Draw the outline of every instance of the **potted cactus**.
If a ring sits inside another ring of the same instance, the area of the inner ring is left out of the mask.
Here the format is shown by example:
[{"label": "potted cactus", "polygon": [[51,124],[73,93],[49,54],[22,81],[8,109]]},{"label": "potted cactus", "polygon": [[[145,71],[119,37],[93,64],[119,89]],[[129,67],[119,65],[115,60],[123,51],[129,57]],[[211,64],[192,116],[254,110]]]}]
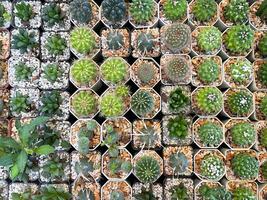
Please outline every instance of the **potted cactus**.
[{"label": "potted cactus", "polygon": [[254,115],[257,120],[263,120],[267,119],[267,96],[266,92],[261,92],[259,91],[254,93],[255,99],[255,111]]},{"label": "potted cactus", "polygon": [[10,34],[8,30],[6,29],[1,29],[0,32],[0,59],[7,59],[9,57],[10,53]]},{"label": "potted cactus", "polygon": [[129,56],[131,52],[130,41],[130,35],[129,30],[125,29],[127,28],[119,29],[114,29],[110,28],[112,29],[103,29],[101,32],[101,39],[102,55],[105,57],[127,57]]},{"label": "potted cactus", "polygon": [[101,191],[101,199],[104,200],[120,200],[122,199],[127,200],[131,200],[132,193],[132,189],[130,185],[125,181],[108,181],[102,186]]},{"label": "potted cactus", "polygon": [[230,192],[232,193],[232,198],[235,199],[239,199],[240,197],[246,199],[257,200],[258,192],[258,186],[256,182],[252,182],[242,181],[244,182],[238,181],[228,181],[226,185],[226,189]]},{"label": "potted cactus", "polygon": [[133,80],[139,87],[146,88],[153,88],[160,80],[160,69],[158,65],[153,59],[149,58],[145,58],[143,59],[139,59],[132,64],[130,72],[131,80]]},{"label": "potted cactus", "polygon": [[253,46],[253,50],[252,55],[254,59],[263,59],[267,57],[267,32],[265,31],[257,31],[256,30],[255,35]]},{"label": "potted cactus", "polygon": [[261,152],[266,152],[267,148],[267,130],[265,121],[260,121],[256,123],[257,138],[256,145],[256,149]]},{"label": "potted cactus", "polygon": [[253,62],[254,76],[254,88],[256,88],[258,90],[266,90],[267,88],[267,81],[266,77],[267,71],[267,62],[264,60],[257,60]]},{"label": "potted cactus", "polygon": [[222,61],[221,57],[217,56],[196,56],[192,58],[192,84],[197,87],[200,86],[218,86],[222,84],[223,78],[223,74]]},{"label": "potted cactus", "polygon": [[191,80],[191,60],[189,56],[187,55],[176,55],[170,54],[168,55],[163,55],[160,60],[161,74],[161,82],[165,85],[188,84],[189,84]]},{"label": "potted cactus", "polygon": [[131,45],[133,49],[132,53],[133,57],[137,58],[142,57],[156,57],[160,56],[160,40],[159,29],[157,28],[150,28],[146,29],[138,29],[131,32]]},{"label": "potted cactus", "polygon": [[193,170],[193,151],[192,147],[188,146],[174,147],[169,146],[163,149],[164,172],[165,176],[178,176],[180,175],[189,176],[192,174]]},{"label": "potted cactus", "polygon": [[0,4],[0,8],[1,12],[0,17],[0,27],[3,28],[9,28],[10,24],[11,24],[12,6],[11,2],[7,1],[2,1]]},{"label": "potted cactus", "polygon": [[161,125],[160,121],[156,120],[137,120],[133,122],[133,148],[136,149],[158,149],[162,147],[161,140],[162,139],[161,136],[162,131],[161,130]]},{"label": "potted cactus", "polygon": [[0,89],[2,89],[7,88],[8,84],[8,62],[3,60],[1,60],[0,63]]},{"label": "potted cactus", "polygon": [[249,20],[253,27],[254,27],[258,30],[266,30],[267,28],[266,17],[266,0],[258,0],[260,1],[255,1],[250,7],[249,16]]},{"label": "potted cactus", "polygon": [[193,132],[194,137],[194,142],[201,148],[217,148],[221,145],[224,140],[224,127],[221,121],[217,118],[199,118],[194,122],[192,130]]},{"label": "potted cactus", "polygon": [[156,199],[163,199],[163,188],[161,184],[160,183],[148,184],[150,183],[143,184],[145,183],[135,182],[132,187],[133,189],[133,195],[132,199],[135,200],[139,200]]},{"label": "potted cactus", "polygon": [[10,93],[9,95],[9,90],[0,90],[0,117],[5,118],[7,118],[9,115],[9,99]]}]

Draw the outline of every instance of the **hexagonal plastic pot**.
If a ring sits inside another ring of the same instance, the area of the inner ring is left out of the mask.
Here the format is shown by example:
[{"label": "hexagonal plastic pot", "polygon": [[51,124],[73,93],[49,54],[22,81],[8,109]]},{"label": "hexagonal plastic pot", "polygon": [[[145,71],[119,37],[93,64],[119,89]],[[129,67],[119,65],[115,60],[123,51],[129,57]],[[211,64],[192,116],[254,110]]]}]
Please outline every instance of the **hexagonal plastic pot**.
[{"label": "hexagonal plastic pot", "polygon": [[258,48],[259,44],[259,43],[263,37],[267,35],[267,29],[263,31],[255,31],[254,37],[253,48],[252,53],[251,51],[251,56],[253,60],[262,59],[266,59],[266,56],[261,55],[261,54]]},{"label": "hexagonal plastic pot", "polygon": [[1,60],[0,63],[0,74],[1,72],[0,79],[0,89],[4,89],[8,87],[8,62],[4,60]]},{"label": "hexagonal plastic pot", "polygon": [[193,199],[194,191],[194,183],[192,179],[182,178],[166,178],[164,182],[164,197],[167,199],[172,199],[173,190],[178,188],[182,188],[184,187],[186,188],[186,192],[189,198],[189,199]]},{"label": "hexagonal plastic pot", "polygon": [[138,182],[135,182],[132,187],[133,193],[133,200],[136,200],[136,196],[145,192],[149,192],[157,199],[164,199],[163,194],[163,187],[160,183],[148,184],[148,183],[146,184]]},{"label": "hexagonal plastic pot", "polygon": [[256,123],[256,127],[257,137],[256,142],[255,149],[260,152],[267,152],[267,148],[262,145],[261,142],[261,135],[262,135],[264,130],[267,128],[267,124],[266,121],[259,121],[257,122]]},{"label": "hexagonal plastic pot", "polygon": [[232,180],[234,181],[228,181],[226,184],[226,189],[231,192],[233,193],[235,190],[235,189],[243,187],[247,189],[247,192],[252,191],[254,194],[254,199],[258,199],[258,184],[256,182],[242,181],[236,181]]},{"label": "hexagonal plastic pot", "polygon": [[197,200],[202,200],[203,198],[200,193],[199,190],[201,186],[206,185],[206,186],[214,188],[215,187],[222,187],[221,183],[220,182],[208,181],[204,180],[200,181],[198,179],[196,185],[195,183],[194,195],[194,199]]},{"label": "hexagonal plastic pot", "polygon": [[255,1],[250,7],[249,16],[249,22],[252,27],[257,30],[267,30],[267,23],[263,20],[261,20],[257,15],[256,17],[256,13],[261,4],[264,0],[257,0],[259,1]]},{"label": "hexagonal plastic pot", "polygon": [[258,74],[260,69],[262,65],[266,64],[266,61],[264,60],[255,60],[253,63],[254,77],[253,75],[254,79],[252,86],[253,89],[259,91],[267,91],[267,86],[261,83],[261,82],[258,77]]},{"label": "hexagonal plastic pot", "polygon": [[104,200],[109,200],[112,192],[118,192],[123,194],[125,200],[131,200],[132,194],[132,189],[130,185],[127,181],[112,181],[110,180],[104,184],[101,188],[101,199]]}]

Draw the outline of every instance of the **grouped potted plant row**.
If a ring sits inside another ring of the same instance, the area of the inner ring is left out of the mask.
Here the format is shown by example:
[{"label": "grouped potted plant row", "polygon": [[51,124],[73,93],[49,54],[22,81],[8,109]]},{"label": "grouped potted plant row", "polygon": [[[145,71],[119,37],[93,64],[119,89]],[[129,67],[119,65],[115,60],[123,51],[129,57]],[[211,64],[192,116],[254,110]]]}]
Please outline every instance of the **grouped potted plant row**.
[{"label": "grouped potted plant row", "polygon": [[267,199],[267,60],[267,0],[259,0],[251,4],[246,0],[130,0],[113,0],[11,1],[0,1],[0,200],[30,200],[49,199],[68,200],[72,199],[83,200],[102,200],[195,199],[202,200],[217,199]]}]

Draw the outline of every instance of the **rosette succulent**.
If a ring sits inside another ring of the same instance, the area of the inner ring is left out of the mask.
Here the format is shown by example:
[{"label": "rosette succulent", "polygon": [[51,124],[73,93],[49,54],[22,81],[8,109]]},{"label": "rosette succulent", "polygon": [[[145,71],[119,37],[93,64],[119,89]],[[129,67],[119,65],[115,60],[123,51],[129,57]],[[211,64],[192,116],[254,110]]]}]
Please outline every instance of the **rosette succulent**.
[{"label": "rosette succulent", "polygon": [[46,22],[49,27],[51,27],[63,21],[65,16],[65,14],[62,10],[60,6],[54,3],[50,3],[52,4],[45,5],[42,11],[42,18],[44,22]]},{"label": "rosette succulent", "polygon": [[206,185],[202,185],[199,189],[200,196],[205,200],[210,200],[214,199],[219,200],[232,200],[232,196],[231,192],[227,190],[223,187],[222,186],[218,187],[211,187],[205,184]]},{"label": "rosette succulent", "polygon": [[246,22],[248,18],[249,8],[249,3],[246,1],[248,0],[230,0],[229,2],[224,9],[224,13],[223,14],[226,19],[233,23],[237,24],[241,24]]},{"label": "rosette succulent", "polygon": [[176,88],[175,90],[171,91],[171,92],[168,99],[168,106],[171,111],[176,113],[180,111],[190,104],[190,99],[184,92],[181,88]]},{"label": "rosette succulent", "polygon": [[246,83],[251,79],[253,68],[251,63],[246,59],[238,59],[238,60],[230,65],[230,70],[229,68],[230,75],[233,81],[237,84],[241,84]]},{"label": "rosette succulent", "polygon": [[14,113],[20,114],[22,112],[28,112],[31,108],[31,103],[28,97],[29,96],[24,95],[19,92],[16,92],[16,95],[10,99],[10,108],[11,112],[16,112]]},{"label": "rosette succulent", "polygon": [[86,24],[90,22],[93,16],[92,12],[92,8],[90,2],[87,0],[74,0],[70,2],[70,11],[72,19],[73,19],[79,23],[84,24]]},{"label": "rosette succulent", "polygon": [[45,66],[44,71],[44,78],[48,80],[48,81],[52,83],[56,82],[61,75],[62,75],[62,71],[57,64],[49,64]]},{"label": "rosette succulent", "polygon": [[180,184],[176,186],[172,187],[171,196],[171,200],[178,200],[176,199],[183,200],[187,200],[189,198],[188,189],[185,185],[181,183],[182,184]]},{"label": "rosette succulent", "polygon": [[113,23],[117,23],[123,20],[126,16],[127,12],[127,8],[126,4],[124,0],[104,0],[101,5],[102,7],[102,13],[104,17],[108,20]]},{"label": "rosette succulent", "polygon": [[174,118],[170,118],[168,121],[167,127],[169,132],[169,136],[174,139],[184,139],[188,136],[189,132],[189,129],[190,123],[184,116],[180,115],[178,115],[178,116]]},{"label": "rosette succulent", "polygon": [[208,58],[203,60],[198,67],[197,71],[197,75],[200,80],[205,84],[210,84],[214,82],[219,79],[220,73],[220,68],[217,62],[210,58]]},{"label": "rosette succulent", "polygon": [[132,111],[134,111],[137,115],[142,116],[144,116],[152,112],[154,108],[155,104],[155,100],[151,92],[147,90],[143,89],[140,89],[132,96],[131,101],[131,105]]},{"label": "rosette succulent", "polygon": [[16,3],[15,6],[15,16],[19,18],[21,21],[26,22],[27,22],[32,19],[35,15],[33,8],[29,3],[22,1],[23,2]]},{"label": "rosette succulent", "polygon": [[62,103],[63,100],[59,91],[53,90],[52,91],[48,91],[44,92],[40,100],[41,100],[40,113],[45,116],[49,116],[51,117],[56,114],[60,114],[60,107]]},{"label": "rosette succulent", "polygon": [[216,15],[217,11],[217,5],[215,1],[216,0],[196,0],[194,5],[192,9],[192,12],[196,20],[202,22],[207,22],[213,18]]},{"label": "rosette succulent", "polygon": [[4,27],[6,22],[9,22],[11,18],[11,15],[10,14],[4,6],[3,4],[0,4],[0,27]]},{"label": "rosette succulent", "polygon": [[223,138],[223,130],[221,126],[219,124],[211,122],[207,122],[200,125],[197,130],[197,133],[199,137],[201,143],[206,147],[215,147],[219,145],[222,142]]},{"label": "rosette succulent", "polygon": [[153,0],[132,0],[132,4],[131,2],[130,5],[129,9],[131,18],[138,24],[142,24],[147,22],[151,20],[153,18],[156,11],[155,7],[154,2]]},{"label": "rosette succulent", "polygon": [[166,0],[163,5],[163,13],[167,20],[176,21],[181,19],[186,15],[187,11],[187,1],[185,0]]},{"label": "rosette succulent", "polygon": [[25,29],[19,29],[18,33],[13,35],[12,37],[11,47],[12,49],[16,49],[20,51],[21,54],[26,53],[31,51],[38,46],[38,41],[36,40],[36,36],[34,32],[32,31],[28,31]]},{"label": "rosette succulent", "polygon": [[28,65],[22,62],[19,62],[19,63],[15,65],[15,77],[17,81],[27,81],[31,79],[33,71],[34,71],[34,68],[29,67]]},{"label": "rosette succulent", "polygon": [[45,48],[46,48],[49,54],[56,55],[62,55],[67,47],[67,43],[65,38],[64,38],[58,34],[55,34],[51,36],[47,39],[46,45],[45,43]]}]

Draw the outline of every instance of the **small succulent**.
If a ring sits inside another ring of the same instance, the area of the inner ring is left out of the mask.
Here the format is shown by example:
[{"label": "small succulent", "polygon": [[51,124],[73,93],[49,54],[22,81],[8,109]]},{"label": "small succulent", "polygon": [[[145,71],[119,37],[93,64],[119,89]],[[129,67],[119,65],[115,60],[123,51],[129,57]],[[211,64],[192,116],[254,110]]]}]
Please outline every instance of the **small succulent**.
[{"label": "small succulent", "polygon": [[10,109],[11,111],[16,113],[19,114],[22,112],[27,112],[29,111],[31,107],[31,103],[28,98],[29,97],[18,92],[17,91],[15,96],[11,98],[10,103]]},{"label": "small succulent", "polygon": [[136,177],[142,182],[145,183],[151,183],[155,182],[158,178],[161,172],[160,165],[158,161],[153,157],[151,156],[145,155],[138,159],[134,167]]},{"label": "small succulent", "polygon": [[234,125],[230,130],[231,137],[232,141],[235,145],[237,145],[241,147],[246,147],[251,145],[255,142],[256,136],[256,131],[253,125],[254,124],[252,124],[248,122],[242,122]]},{"label": "small succulent", "polygon": [[218,88],[214,87],[203,87],[198,89],[193,97],[193,100],[191,101],[195,102],[196,110],[203,115],[212,115],[216,114],[222,109],[223,101],[223,97],[221,92]]},{"label": "small succulent", "polygon": [[252,200],[257,200],[257,197],[251,188],[245,187],[240,187],[236,188],[232,193],[232,196],[233,200],[237,200],[244,199],[249,200],[247,199]]},{"label": "small succulent", "polygon": [[50,159],[49,159],[42,168],[41,175],[45,177],[46,177],[51,180],[52,179],[57,179],[61,180],[65,175],[64,168],[66,164],[58,157],[54,157]]},{"label": "small succulent", "polygon": [[17,17],[22,21],[24,22],[28,22],[30,20],[35,16],[35,14],[32,7],[29,3],[25,3],[24,1],[21,2],[16,4],[15,7],[16,10],[15,15]]},{"label": "small succulent", "polygon": [[258,160],[254,157],[246,153],[239,153],[235,155],[231,161],[231,166],[234,173],[237,177],[243,180],[252,179],[256,178],[258,174],[259,168],[259,164]]},{"label": "small succulent", "polygon": [[236,84],[241,84],[248,81],[250,78],[252,74],[253,69],[252,65],[248,60],[244,59],[238,59],[236,62],[230,65],[230,75],[234,82],[238,83]]},{"label": "small succulent", "polygon": [[267,7],[267,1],[266,0],[262,0],[264,1],[261,3],[259,8],[258,9],[256,13],[256,17],[257,16],[261,18],[261,20],[266,21],[267,17],[267,11],[266,13]]},{"label": "small succulent", "polygon": [[125,17],[127,13],[127,8],[126,4],[124,0],[104,0],[101,5],[102,7],[102,11],[103,15],[105,18],[113,23],[117,23],[123,20]]},{"label": "small succulent", "polygon": [[107,145],[109,149],[108,151],[108,155],[112,158],[117,158],[119,155],[119,151],[118,144],[121,138],[120,134],[112,127],[114,126],[108,125],[109,126],[105,127],[106,132],[105,136],[103,136],[104,141],[102,142],[101,146]]},{"label": "small succulent", "polygon": [[175,173],[179,174],[183,174],[187,169],[189,165],[189,162],[185,154],[181,152],[177,152],[177,153],[171,155],[169,161],[170,165],[173,169]]},{"label": "small succulent", "polygon": [[259,141],[260,145],[267,149],[267,128],[265,128],[261,130],[259,137]]},{"label": "small succulent", "polygon": [[122,97],[117,95],[116,93],[111,93],[103,95],[100,101],[100,110],[102,115],[106,117],[113,117],[122,115],[124,113],[125,109],[124,101]]},{"label": "small succulent", "polygon": [[1,5],[0,3],[0,27],[3,27],[7,21],[10,21],[11,17],[10,13],[8,13],[8,12],[2,3]]},{"label": "small succulent", "polygon": [[240,54],[245,53],[251,48],[254,38],[254,32],[249,26],[245,25],[235,25],[237,26],[233,26],[227,30],[226,34],[224,38],[225,45],[226,49],[230,51],[232,53]]},{"label": "small succulent", "polygon": [[142,61],[139,65],[137,69],[137,76],[140,81],[144,84],[148,84],[155,79],[155,78],[157,71],[154,64],[150,62],[144,61]]},{"label": "small succulent", "polygon": [[192,12],[196,20],[202,22],[207,22],[213,18],[213,16],[215,16],[217,12],[217,5],[215,1],[216,0],[196,0],[195,3],[195,4],[192,9]]},{"label": "small succulent", "polygon": [[223,130],[221,126],[215,123],[210,122],[206,122],[206,123],[200,125],[197,131],[198,136],[199,136],[200,141],[204,146],[209,147],[215,147],[219,145],[222,142],[223,138]]},{"label": "small succulent", "polygon": [[145,33],[144,32],[140,33],[137,37],[137,46],[138,50],[142,52],[143,53],[149,52],[154,50],[153,49],[155,48],[155,41],[154,36],[150,33]]},{"label": "small succulent", "polygon": [[237,24],[241,24],[246,22],[248,18],[249,8],[249,3],[245,0],[230,0],[229,2],[224,9],[224,13],[223,13],[225,18],[231,22]]},{"label": "small succulent", "polygon": [[197,75],[198,77],[202,82],[206,84],[210,84],[218,80],[220,73],[220,69],[218,64],[212,59],[210,58],[208,58],[203,60],[198,67],[197,71]]},{"label": "small succulent", "polygon": [[123,192],[117,191],[111,191],[110,196],[110,198],[108,199],[113,200],[125,200],[125,196]]},{"label": "small succulent", "polygon": [[74,111],[77,115],[82,117],[89,116],[94,113],[97,106],[97,100],[94,94],[89,90],[81,90],[72,97],[71,101],[71,105]]},{"label": "small succulent", "polygon": [[124,98],[129,96],[130,94],[130,90],[128,86],[124,85],[118,85],[116,86],[114,91],[117,96]]},{"label": "small succulent", "polygon": [[263,62],[265,63],[261,64],[259,69],[257,73],[257,76],[259,80],[262,85],[267,86],[267,62]]},{"label": "small succulent", "polygon": [[222,39],[221,33],[219,29],[215,27],[211,26],[209,27],[205,27],[200,29],[199,33],[196,39],[197,39],[197,44],[201,51],[203,51],[207,54],[209,54],[216,50],[220,49],[221,45]]},{"label": "small succulent", "polygon": [[140,24],[145,23],[152,19],[154,15],[155,9],[154,1],[152,0],[132,0],[132,2],[130,5],[129,9],[131,17],[136,23]]},{"label": "small succulent", "polygon": [[163,7],[163,11],[165,18],[172,21],[176,21],[181,19],[186,15],[187,11],[187,1],[185,0],[168,0],[164,2]]},{"label": "small succulent", "polygon": [[83,200],[95,200],[94,192],[90,190],[86,189],[81,189],[78,194],[77,197],[78,199]]},{"label": "small succulent", "polygon": [[188,191],[187,187],[183,184],[182,183],[178,185],[173,187],[171,190],[171,200],[188,200],[189,198]]},{"label": "small succulent", "polygon": [[217,180],[222,177],[225,171],[224,161],[219,157],[215,155],[212,155],[208,154],[203,157],[200,163],[200,175],[207,179],[212,180]]},{"label": "small succulent", "polygon": [[258,46],[259,51],[260,53],[263,57],[267,57],[267,34],[265,34],[260,40]]},{"label": "small succulent", "polygon": [[221,186],[217,187],[210,187],[207,185],[202,185],[199,189],[200,196],[205,200],[214,200],[212,199],[221,200],[232,200],[232,196],[231,192],[227,191],[224,187]]},{"label": "small succulent", "polygon": [[62,71],[59,67],[58,64],[49,64],[45,66],[44,71],[44,78],[48,80],[48,81],[52,83],[56,82],[61,75],[62,75]]},{"label": "small succulent", "polygon": [[126,79],[126,78],[128,74],[128,68],[127,63],[123,59],[116,57],[112,57],[104,62],[101,67],[101,72],[103,79],[107,81],[113,83],[111,84],[116,84],[121,82]]},{"label": "small succulent", "polygon": [[168,105],[169,109],[173,112],[178,112],[180,111],[190,104],[190,98],[185,94],[181,88],[176,88],[175,90],[171,91],[171,92],[168,99]]},{"label": "small succulent", "polygon": [[144,116],[152,112],[154,108],[155,104],[155,100],[153,96],[149,91],[142,89],[141,89],[134,94],[131,99],[131,107],[132,109],[137,115]]},{"label": "small succulent", "polygon": [[178,116],[174,118],[170,118],[168,122],[167,127],[169,132],[169,136],[172,138],[181,139],[185,139],[187,137],[189,129],[189,124],[188,120],[184,117],[179,115],[180,116]]},{"label": "small succulent", "polygon": [[59,108],[63,100],[59,91],[54,90],[52,91],[45,92],[41,98],[41,104],[40,111],[42,114],[43,115],[47,116],[51,116],[51,117],[56,114],[59,114],[60,112]]},{"label": "small succulent", "polygon": [[81,54],[90,54],[96,47],[97,46],[96,41],[96,37],[92,31],[92,30],[89,29],[85,27],[77,27],[73,29],[70,34],[70,43],[71,47]]},{"label": "small succulent", "polygon": [[116,30],[111,30],[108,34],[107,39],[106,37],[107,41],[108,47],[110,50],[119,50],[124,44],[124,40],[123,36],[124,37],[121,33]]},{"label": "small succulent", "polygon": [[16,80],[21,81],[27,81],[31,79],[33,71],[35,70],[24,63],[23,62],[19,62],[19,63],[15,65],[15,76]]},{"label": "small succulent", "polygon": [[150,187],[148,191],[147,192],[146,188],[142,187],[141,192],[142,193],[135,194],[134,197],[136,200],[157,200],[157,199],[154,195],[152,189],[152,185],[150,185]]},{"label": "small succulent", "polygon": [[92,12],[92,8],[90,2],[87,0],[74,0],[70,2],[70,10],[72,19],[73,19],[79,23],[84,24],[88,24],[91,20],[93,16]]},{"label": "small succulent", "polygon": [[60,6],[54,3],[51,3],[44,7],[42,11],[42,18],[44,22],[46,22],[49,27],[51,27],[63,21],[65,16],[65,13],[61,10]]},{"label": "small succulent", "polygon": [[261,173],[263,177],[264,180],[267,180],[267,161],[264,161],[262,165],[260,167]]},{"label": "small succulent", "polygon": [[143,127],[140,131],[141,135],[140,133],[140,140],[142,143],[143,144],[147,147],[153,146],[159,139],[159,137],[154,128],[154,127],[150,126],[152,127],[146,125],[146,126]]},{"label": "small succulent", "polygon": [[121,172],[128,174],[132,169],[132,165],[130,161],[126,161],[119,159],[121,158],[115,157],[113,158],[111,158],[108,164],[108,169],[111,175],[114,175]]},{"label": "small succulent", "polygon": [[[75,171],[78,175],[81,174],[86,177],[88,177],[92,171],[93,172],[95,169],[95,163],[94,163],[87,158],[85,157],[79,159],[79,162],[76,162],[74,168]],[[88,143],[88,145],[85,143],[86,144],[85,147],[80,148],[80,150],[85,150],[86,153],[89,145]]]},{"label": "small succulent", "polygon": [[11,44],[12,49],[16,49],[20,51],[21,54],[28,52],[32,51],[32,50],[38,46],[38,42],[36,41],[36,37],[34,32],[32,31],[28,31],[25,29],[19,29],[19,32],[15,35],[13,35],[13,38]]},{"label": "small succulent", "polygon": [[50,54],[57,55],[62,55],[67,47],[67,45],[66,41],[63,37],[58,34],[54,34],[56,35],[53,35],[47,39],[47,41],[45,45],[45,47]]}]

